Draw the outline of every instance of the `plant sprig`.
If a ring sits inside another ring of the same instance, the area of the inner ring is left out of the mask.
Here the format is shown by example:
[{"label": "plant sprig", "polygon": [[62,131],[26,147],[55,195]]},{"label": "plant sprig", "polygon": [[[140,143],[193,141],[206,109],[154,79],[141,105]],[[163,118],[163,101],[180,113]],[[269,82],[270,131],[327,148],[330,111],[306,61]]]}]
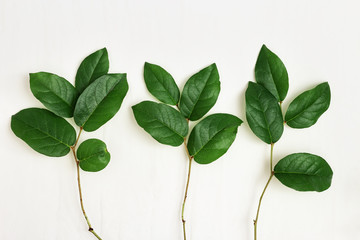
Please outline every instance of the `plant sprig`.
[{"label": "plant sprig", "polygon": [[[220,92],[220,84],[218,71],[216,65],[213,64],[203,69],[189,78],[180,96],[180,91],[173,78],[166,70],[156,64],[145,63],[144,70],[144,78],[148,91],[162,103],[158,103],[150,101],[144,101],[132,107],[135,118],[138,124],[156,140],[163,144],[173,146],[179,146],[183,144],[188,158],[188,170],[184,197],[181,209],[181,218],[183,229],[183,239],[186,240],[186,221],[184,215],[191,173],[192,160],[200,164],[208,164],[216,160],[225,154],[235,139],[238,127],[243,123],[239,118],[230,114],[212,114],[204,118],[204,116],[215,104]],[[189,122],[198,120],[201,119],[192,130],[188,137]]]},{"label": "plant sprig", "polygon": [[[108,74],[109,64],[108,53],[105,47],[91,54],[83,60],[78,69],[75,80],[75,87],[65,79],[52,73],[44,72],[34,73],[30,74],[30,87],[33,94],[47,109],[35,108],[28,108],[21,111],[12,116],[11,123],[11,128],[15,135],[24,141],[32,148],[36,151],[47,156],[56,157],[66,156],[71,150],[75,161],[77,169],[77,177],[78,187],[81,209],[88,225],[88,229],[96,238],[101,239],[100,237],[94,230],[85,211],[82,194],[80,179],[80,168],[85,171],[92,172],[96,172],[105,168],[108,164],[110,160],[110,155],[104,142],[98,139],[89,139],[83,142],[78,146],[79,139],[83,130],[89,132],[94,131],[101,127],[117,113],[128,90],[128,84],[126,78],[126,74]],[[72,125],[63,118],[73,118],[79,129],[77,137],[76,132]]]},{"label": "plant sprig", "polygon": [[263,141],[271,146],[270,153],[270,175],[260,197],[256,214],[254,221],[254,239],[257,240],[257,227],[260,209],[263,197],[274,175],[282,184],[298,191],[315,191],[320,192],[330,188],[333,173],[327,162],[319,156],[308,153],[296,153],[288,155],[282,159],[273,167],[273,156],[274,144],[281,138],[285,124],[293,128],[306,128],[315,124],[319,118],[328,108],[330,104],[330,88],[327,82],[320,84],[314,88],[304,92],[295,98],[290,104],[286,112],[284,122],[281,106],[287,94],[289,86],[287,70],[279,57],[263,45],[260,51],[255,68],[255,77],[256,83],[250,81],[245,94],[246,102],[246,116],[249,126],[255,135]]}]

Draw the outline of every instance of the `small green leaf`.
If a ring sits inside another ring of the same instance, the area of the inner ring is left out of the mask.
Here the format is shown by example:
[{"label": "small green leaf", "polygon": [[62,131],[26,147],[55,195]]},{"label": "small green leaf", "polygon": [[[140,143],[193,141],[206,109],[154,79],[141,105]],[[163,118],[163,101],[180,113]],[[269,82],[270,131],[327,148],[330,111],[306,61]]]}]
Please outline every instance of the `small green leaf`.
[{"label": "small green leaf", "polygon": [[135,118],[138,124],[155,139],[159,142],[163,144],[174,146],[178,146],[182,144],[188,132],[188,126],[187,122],[183,116],[178,111],[171,107],[167,105],[161,103],[157,103],[149,101],[144,101],[132,107]]},{"label": "small green leaf", "polygon": [[87,87],[79,97],[75,107],[74,116],[75,123],[86,131],[95,131],[113,117],[117,113],[128,90],[128,84],[126,78],[126,74],[108,74],[100,77]]},{"label": "small green leaf", "polygon": [[180,94],[179,89],[174,80],[172,76],[164,69],[158,65],[152,64],[146,62],[144,66],[144,79],[147,87],[150,93],[155,97],[162,102],[167,104],[174,105],[178,104]]},{"label": "small green leaf", "polygon": [[58,157],[64,156],[70,151],[70,147],[75,143],[76,137],[76,133],[73,127],[64,119],[45,109],[33,108],[29,108],[23,110],[12,116],[11,123],[11,128],[15,135],[27,143],[32,148],[36,151],[47,156]]},{"label": "small green leaf", "polygon": [[106,48],[104,48],[97,51],[96,51],[85,58],[80,65],[77,72],[75,80],[75,86],[79,93],[81,93],[94,81],[101,76],[107,74],[109,69],[109,66],[108,53]]},{"label": "small green leaf", "polygon": [[316,155],[311,154],[307,153],[296,153],[287,156],[279,161],[276,165],[274,169],[274,173],[277,178],[285,185],[293,189],[300,191],[315,191],[320,192],[325,190],[330,187],[333,174],[332,170],[326,161],[322,158]]},{"label": "small green leaf", "polygon": [[255,76],[256,82],[266,88],[279,102],[284,100],[287,94],[289,86],[288,78],[288,74],[286,69],[283,63],[279,57],[268,49],[264,44],[260,51],[255,67]]},{"label": "small green leaf", "polygon": [[304,92],[295,98],[290,104],[285,116],[285,120],[288,126],[295,128],[306,128],[311,126],[315,124],[319,118],[328,108],[330,104],[330,100],[331,96],[329,84],[326,82],[321,84],[310,90]]},{"label": "small green leaf", "polygon": [[186,83],[183,90],[180,101],[180,110],[183,115],[188,119],[195,121],[199,119],[205,115],[215,104],[217,100],[220,91],[220,87],[219,74],[215,63],[194,74]]},{"label": "small green leaf", "polygon": [[228,114],[213,114],[200,121],[194,128],[191,133],[189,137],[188,145],[189,154],[194,157],[194,160],[198,163],[203,164],[207,164],[212,162],[216,160],[226,153],[229,148],[235,139],[238,127],[241,125],[242,121],[235,116]]},{"label": "small green leaf", "polygon": [[80,168],[85,171],[94,172],[100,171],[101,170],[105,168],[108,164],[110,160],[110,154],[107,150],[106,144],[100,140],[98,139],[89,139],[81,143],[77,151],[77,157],[79,161]]},{"label": "small green leaf", "polygon": [[74,109],[78,94],[75,88],[65,79],[61,77],[51,73],[43,72],[39,72],[30,74],[30,87],[32,92],[37,99],[44,104],[44,106],[59,116],[64,117],[72,117]]},{"label": "small green leaf", "polygon": [[246,100],[246,116],[249,126],[256,136],[257,136],[264,142],[269,144],[277,142],[280,138],[283,132],[283,119],[280,107],[277,101],[272,94],[260,85],[249,81],[249,84],[245,94]]}]

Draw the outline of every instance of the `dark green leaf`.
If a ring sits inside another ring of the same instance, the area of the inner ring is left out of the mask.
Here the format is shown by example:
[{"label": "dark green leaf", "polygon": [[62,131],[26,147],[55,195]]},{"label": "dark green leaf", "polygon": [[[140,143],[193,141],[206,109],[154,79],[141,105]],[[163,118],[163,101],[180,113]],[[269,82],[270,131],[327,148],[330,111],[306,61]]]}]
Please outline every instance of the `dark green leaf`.
[{"label": "dark green leaf", "polygon": [[88,87],[84,91],[79,97],[75,107],[74,116],[75,123],[86,131],[93,131],[99,128],[109,120],[117,113],[128,90],[128,84],[126,78],[126,74],[109,74],[102,76],[96,80]]},{"label": "dark green leaf", "polygon": [[61,77],[51,73],[43,72],[39,72],[30,74],[30,87],[32,92],[37,99],[44,104],[44,106],[56,114],[62,117],[72,117],[74,109],[78,94],[75,88],[65,79]]},{"label": "dark green leaf", "polygon": [[178,104],[180,92],[172,76],[168,72],[158,65],[152,64],[146,62],[144,68],[144,79],[147,87],[150,93],[155,97],[162,102],[167,104],[174,105]]},{"label": "dark green leaf", "polygon": [[107,150],[106,144],[100,140],[98,139],[89,139],[81,143],[77,151],[77,157],[79,161],[80,166],[82,170],[92,172],[96,172],[101,170],[105,168],[108,164],[110,160],[110,154]]},{"label": "dark green leaf", "polygon": [[250,81],[245,95],[246,99],[246,116],[249,126],[256,136],[257,136],[264,142],[269,144],[277,142],[280,138],[283,132],[283,119],[280,107],[277,101],[272,94],[260,85]]},{"label": "dark green leaf", "polygon": [[310,90],[304,92],[294,99],[289,106],[285,116],[285,120],[288,125],[293,128],[306,128],[311,126],[315,124],[319,118],[328,108],[330,104],[330,99],[331,97],[329,84],[326,82],[321,84]]},{"label": "dark green leaf", "polygon": [[215,104],[217,100],[220,91],[220,87],[219,74],[215,63],[194,74],[185,84],[181,97],[180,102],[180,110],[183,115],[190,120],[195,121],[199,119],[205,115]]},{"label": "dark green leaf", "polygon": [[132,107],[135,118],[138,124],[155,139],[159,142],[163,144],[174,146],[179,146],[184,142],[184,138],[188,132],[188,126],[187,122],[183,116],[177,111],[173,108],[167,105],[161,103],[157,103],[149,101],[144,101]]},{"label": "dark green leaf", "polygon": [[296,153],[287,156],[279,161],[276,165],[274,169],[275,176],[285,185],[293,189],[300,191],[315,191],[320,192],[325,190],[329,188],[331,184],[333,173],[330,167],[326,161],[322,158],[318,156],[312,154],[306,153]]},{"label": "dark green leaf", "polygon": [[64,119],[45,109],[33,108],[29,108],[23,110],[12,116],[11,123],[11,128],[15,135],[27,143],[33,149],[38,152],[48,156],[58,157],[66,155],[70,151],[70,147],[75,143],[76,137],[76,133],[73,127]]},{"label": "dark green leaf", "polygon": [[227,151],[235,139],[238,127],[243,122],[238,118],[229,114],[213,114],[200,121],[194,128],[191,133],[189,137],[188,145],[189,154],[194,157],[194,160],[198,163],[203,164],[207,164],[213,162],[227,152]]},{"label": "dark green leaf", "polygon": [[279,57],[272,52],[264,45],[263,45],[261,49],[256,63],[255,70],[255,74],[256,82],[266,88],[270,93],[274,95],[279,102],[284,100],[287,94],[289,85],[288,78],[288,74],[286,69],[283,63]]},{"label": "dark green leaf", "polygon": [[75,86],[79,93],[83,92],[91,83],[101,76],[107,74],[108,72],[109,66],[108,53],[106,48],[103,48],[91,54],[83,60],[78,69],[75,80]]}]

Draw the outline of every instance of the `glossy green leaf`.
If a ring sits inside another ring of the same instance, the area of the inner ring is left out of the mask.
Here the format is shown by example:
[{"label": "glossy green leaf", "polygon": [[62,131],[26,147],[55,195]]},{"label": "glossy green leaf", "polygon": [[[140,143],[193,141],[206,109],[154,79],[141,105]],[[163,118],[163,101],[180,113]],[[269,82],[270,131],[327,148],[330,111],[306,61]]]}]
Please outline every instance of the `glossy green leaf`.
[{"label": "glossy green leaf", "polygon": [[126,74],[108,74],[102,76],[89,85],[79,97],[75,107],[74,116],[75,123],[86,131],[93,131],[99,128],[109,120],[117,113],[128,90],[128,84],[126,78]]},{"label": "glossy green leaf", "polygon": [[107,74],[109,69],[109,66],[108,53],[106,48],[104,48],[97,51],[96,51],[85,58],[80,65],[77,72],[75,80],[75,86],[79,93],[83,92],[91,83],[101,76]]},{"label": "glossy green leaf", "polygon": [[183,115],[190,120],[195,121],[199,119],[205,115],[215,104],[217,100],[220,91],[220,87],[219,74],[215,63],[207,67],[190,77],[190,78],[186,83],[183,90],[180,101],[180,110]]},{"label": "glossy green leaf", "polygon": [[167,105],[161,103],[157,103],[149,101],[144,101],[132,107],[135,118],[138,124],[155,139],[159,142],[163,144],[174,146],[178,146],[182,144],[188,132],[188,124],[184,117],[178,111],[171,107]]},{"label": "glossy green leaf", "polygon": [[32,148],[36,151],[47,156],[58,157],[66,155],[70,151],[70,147],[75,143],[76,137],[76,133],[73,127],[64,119],[45,109],[31,108],[22,110],[11,117],[11,128],[15,135],[27,143]]},{"label": "glossy green leaf", "polygon": [[331,96],[329,84],[326,82],[321,84],[310,90],[304,92],[295,98],[290,104],[286,113],[285,118],[287,125],[293,128],[306,128],[311,126],[315,124],[319,118],[328,108],[330,104],[330,100]]},{"label": "glossy green leaf", "polygon": [[174,80],[172,76],[164,69],[158,65],[152,64],[146,62],[144,66],[144,78],[147,88],[152,95],[162,102],[167,104],[174,105],[178,104],[180,94],[179,89]]},{"label": "glossy green leaf", "polygon": [[322,158],[318,156],[312,154],[306,153],[296,153],[287,156],[279,161],[276,165],[274,169],[274,173],[277,178],[285,185],[293,189],[300,191],[315,191],[320,192],[325,190],[329,188],[331,184],[333,173],[330,167],[326,161]]},{"label": "glossy green leaf", "polygon": [[284,100],[287,94],[289,86],[288,78],[288,74],[286,69],[283,63],[279,57],[271,51],[264,45],[263,45],[260,51],[255,67],[255,76],[256,82],[266,88],[279,102]]},{"label": "glossy green leaf", "polygon": [[110,160],[110,154],[108,151],[105,143],[98,139],[89,139],[81,143],[77,151],[77,157],[79,161],[80,168],[85,171],[94,172],[100,171],[101,170],[105,168],[108,164]]},{"label": "glossy green leaf", "polygon": [[256,136],[257,136],[264,142],[269,144],[277,142],[280,138],[283,132],[283,119],[280,107],[277,101],[272,94],[260,85],[249,81],[249,84],[245,94],[246,100],[246,116],[249,126]]},{"label": "glossy green leaf", "polygon": [[198,123],[194,128],[190,134],[187,147],[190,155],[194,157],[194,160],[198,163],[203,164],[207,164],[212,162],[216,160],[226,153],[229,148],[235,139],[238,127],[241,125],[242,121],[238,117],[228,114],[214,114],[205,118]]},{"label": "glossy green leaf", "polygon": [[30,74],[30,87],[32,92],[37,99],[46,107],[53,112],[59,116],[64,117],[72,117],[74,109],[78,94],[75,88],[65,79],[61,77],[51,73],[43,72],[39,72]]}]

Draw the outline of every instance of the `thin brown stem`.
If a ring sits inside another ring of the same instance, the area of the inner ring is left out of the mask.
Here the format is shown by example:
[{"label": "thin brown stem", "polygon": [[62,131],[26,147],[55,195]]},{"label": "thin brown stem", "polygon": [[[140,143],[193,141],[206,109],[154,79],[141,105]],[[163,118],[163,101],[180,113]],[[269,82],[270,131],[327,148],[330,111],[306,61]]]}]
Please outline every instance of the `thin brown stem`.
[{"label": "thin brown stem", "polygon": [[273,170],[273,153],[274,143],[271,143],[271,147],[270,160],[270,174],[272,174]]},{"label": "thin brown stem", "polygon": [[[280,101],[279,104],[281,112],[281,113],[284,119],[284,117],[282,111],[282,107],[283,101]],[[286,123],[285,119],[283,122],[284,126]]]},{"label": "thin brown stem", "polygon": [[268,180],[263,190],[259,200],[256,216],[255,220],[253,220],[254,224],[254,240],[257,240],[257,226],[260,209],[263,197],[268,187],[271,180],[274,175],[274,171],[272,170],[273,160],[273,151],[274,143],[271,143],[270,163],[270,175]]},{"label": "thin brown stem", "polygon": [[74,149],[77,145],[81,134],[83,129],[83,127],[80,127],[79,133],[77,137],[74,145],[73,146]]},{"label": "thin brown stem", "polygon": [[74,159],[76,163],[77,173],[77,178],[79,195],[81,208],[86,221],[89,228],[88,231],[92,233],[97,239],[102,240],[92,227],[85,211],[82,194],[80,176],[80,168],[79,164],[80,164],[79,160],[77,159],[76,152],[76,147],[82,131],[82,127],[81,127],[77,138],[75,143],[71,148],[71,149],[73,153]]},{"label": "thin brown stem", "polygon": [[185,207],[188,191],[190,179],[191,171],[192,161],[193,157],[191,156],[190,155],[187,146],[186,142],[186,138],[184,138],[184,144],[185,148],[189,161],[188,172],[187,177],[187,181],[186,185],[184,198],[182,206],[182,213],[181,218],[182,216],[183,230],[184,240],[186,240],[186,230],[185,226],[186,220],[185,222],[184,215]]}]

